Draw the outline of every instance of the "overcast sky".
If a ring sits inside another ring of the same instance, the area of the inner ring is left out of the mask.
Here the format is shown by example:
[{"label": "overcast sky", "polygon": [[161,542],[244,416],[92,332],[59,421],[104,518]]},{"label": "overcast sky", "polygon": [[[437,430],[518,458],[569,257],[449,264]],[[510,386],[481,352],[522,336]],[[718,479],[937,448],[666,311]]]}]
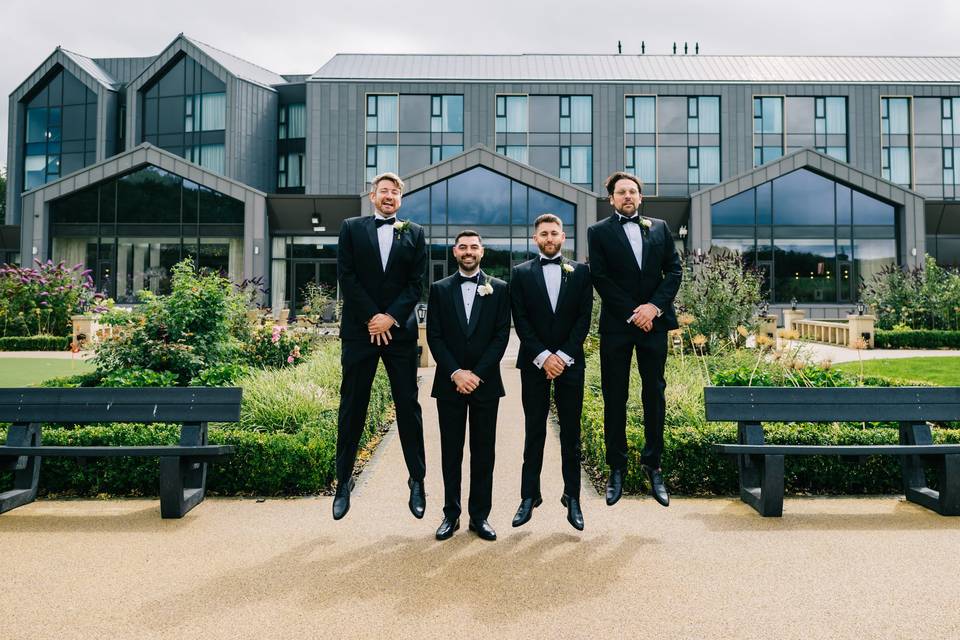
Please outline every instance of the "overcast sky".
[{"label": "overcast sky", "polygon": [[[643,40],[648,54],[668,54],[674,41],[700,42],[701,54],[790,55],[959,55],[960,3],[943,0],[711,0],[680,0],[589,2],[582,0],[476,0],[353,1],[171,0],[148,3],[114,0],[4,0],[0,7],[0,88],[6,97],[59,45],[90,57],[138,57],[158,54],[181,32],[279,73],[312,73],[338,52],[371,53],[615,53],[618,40],[623,42],[624,54],[638,54]],[[0,166],[7,164],[7,101],[0,103]]]}]

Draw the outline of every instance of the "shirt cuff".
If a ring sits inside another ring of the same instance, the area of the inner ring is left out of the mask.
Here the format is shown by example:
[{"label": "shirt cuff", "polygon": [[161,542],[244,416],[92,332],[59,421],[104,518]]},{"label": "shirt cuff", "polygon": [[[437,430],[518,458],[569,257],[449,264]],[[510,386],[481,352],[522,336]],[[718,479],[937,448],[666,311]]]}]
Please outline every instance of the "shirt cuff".
[{"label": "shirt cuff", "polygon": [[562,351],[558,350],[555,354],[559,357],[565,362],[567,366],[571,366],[575,363],[574,359]]},{"label": "shirt cuff", "polygon": [[455,375],[455,374],[463,370],[461,369],[457,369],[453,371],[450,376],[450,379],[452,382]]},{"label": "shirt cuff", "polygon": [[663,313],[663,312],[660,308],[655,305],[651,304],[652,307],[653,305],[656,310],[656,317],[661,317]]},{"label": "shirt cuff", "polygon": [[542,367],[545,361],[551,354],[550,350],[545,350],[538,354],[533,361],[535,366],[542,369]]}]

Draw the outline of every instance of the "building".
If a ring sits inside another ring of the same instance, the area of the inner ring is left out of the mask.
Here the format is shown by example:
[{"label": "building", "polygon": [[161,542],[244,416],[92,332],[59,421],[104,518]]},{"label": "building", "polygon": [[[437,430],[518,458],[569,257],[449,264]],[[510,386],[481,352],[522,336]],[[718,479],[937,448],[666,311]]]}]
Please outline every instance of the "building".
[{"label": "building", "polygon": [[164,291],[171,265],[190,255],[201,265],[226,271],[233,280],[262,276],[269,282],[271,306],[299,309],[305,284],[313,281],[335,286],[336,238],[342,219],[370,211],[364,195],[372,176],[387,169],[401,173],[408,185],[401,214],[427,226],[432,281],[452,271],[448,247],[457,230],[470,226],[484,234],[486,269],[499,276],[532,255],[529,224],[540,212],[554,212],[567,223],[569,254],[585,259],[587,225],[611,213],[602,185],[607,174],[625,167],[645,180],[644,214],[666,219],[677,241],[688,253],[739,251],[766,274],[769,299],[775,306],[796,299],[815,317],[843,316],[857,296],[857,285],[888,265],[920,266],[926,252],[944,264],[960,264],[960,123],[960,58],[560,55],[336,55],[311,76],[279,75],[181,34],[157,56],[119,59],[88,58],[58,47],[10,96],[8,221],[19,226],[21,262],[35,258],[83,262],[94,269],[98,285],[119,301],[131,301],[139,288]]}]

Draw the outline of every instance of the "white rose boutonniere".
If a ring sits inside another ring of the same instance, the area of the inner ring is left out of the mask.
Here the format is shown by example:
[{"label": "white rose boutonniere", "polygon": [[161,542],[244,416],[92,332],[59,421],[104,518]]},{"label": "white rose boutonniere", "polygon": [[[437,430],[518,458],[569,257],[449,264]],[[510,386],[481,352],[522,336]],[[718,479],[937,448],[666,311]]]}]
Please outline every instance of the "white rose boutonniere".
[{"label": "white rose boutonniere", "polygon": [[652,226],[652,221],[649,219],[642,217],[640,219],[640,223],[641,227],[645,230],[649,230]]},{"label": "white rose boutonniere", "polygon": [[411,224],[409,220],[402,221],[396,221],[393,225],[395,232],[399,235],[409,230]]},{"label": "white rose boutonniere", "polygon": [[494,290],[489,276],[483,284],[478,286],[477,295],[484,296],[493,294]]},{"label": "white rose boutonniere", "polygon": [[562,263],[562,268],[565,273],[569,274],[574,272],[574,266],[568,263]]}]

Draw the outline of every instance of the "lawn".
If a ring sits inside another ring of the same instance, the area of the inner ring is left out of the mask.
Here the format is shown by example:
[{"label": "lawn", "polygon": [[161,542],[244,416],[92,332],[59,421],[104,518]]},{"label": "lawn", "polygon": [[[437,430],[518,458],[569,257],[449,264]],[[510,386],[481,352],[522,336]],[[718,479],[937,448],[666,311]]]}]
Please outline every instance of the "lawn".
[{"label": "lawn", "polygon": [[[863,362],[863,375],[876,375],[903,380],[925,382],[941,386],[960,386],[960,357],[919,357],[915,358],[867,360]],[[855,361],[834,365],[835,367],[853,375],[858,375],[860,370],[860,363]]]},{"label": "lawn", "polygon": [[73,375],[93,371],[92,365],[79,359],[47,358],[0,358],[0,387],[16,387],[31,386],[50,378]]}]

